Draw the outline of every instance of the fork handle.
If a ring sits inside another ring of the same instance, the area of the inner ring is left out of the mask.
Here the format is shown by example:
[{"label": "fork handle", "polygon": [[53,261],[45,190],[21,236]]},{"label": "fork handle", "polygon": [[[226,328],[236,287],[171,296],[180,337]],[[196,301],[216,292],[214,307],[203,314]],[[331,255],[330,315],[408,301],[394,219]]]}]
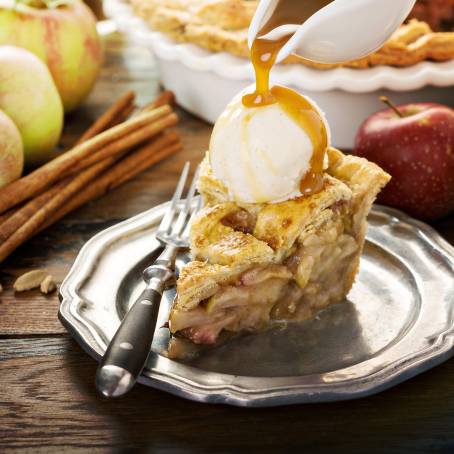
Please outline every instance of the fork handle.
[{"label": "fork handle", "polygon": [[146,362],[152,343],[162,296],[162,289],[156,289],[154,285],[149,285],[142,293],[127,313],[110,343],[99,365],[96,375],[96,386],[99,392],[106,397],[118,397],[128,392],[135,384]]}]

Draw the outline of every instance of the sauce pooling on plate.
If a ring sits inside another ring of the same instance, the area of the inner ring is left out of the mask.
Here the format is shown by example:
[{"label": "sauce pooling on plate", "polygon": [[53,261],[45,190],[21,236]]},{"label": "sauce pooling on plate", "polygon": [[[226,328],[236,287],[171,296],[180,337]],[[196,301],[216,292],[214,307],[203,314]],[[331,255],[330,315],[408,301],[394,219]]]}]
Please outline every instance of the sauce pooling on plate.
[{"label": "sauce pooling on plate", "polygon": [[280,0],[273,14],[265,25],[260,31],[259,35],[254,41],[251,48],[251,60],[255,71],[256,81],[256,88],[254,92],[243,96],[242,100],[244,107],[255,108],[277,103],[308,135],[313,147],[313,152],[309,170],[300,182],[300,192],[306,195],[318,192],[323,188],[323,165],[325,153],[328,145],[328,135],[324,121],[319,112],[308,100],[295,91],[282,86],[269,86],[269,78],[270,72],[280,50],[290,38],[289,34],[273,40],[263,37],[271,31],[285,24],[302,24],[317,11],[331,2],[333,0]]}]

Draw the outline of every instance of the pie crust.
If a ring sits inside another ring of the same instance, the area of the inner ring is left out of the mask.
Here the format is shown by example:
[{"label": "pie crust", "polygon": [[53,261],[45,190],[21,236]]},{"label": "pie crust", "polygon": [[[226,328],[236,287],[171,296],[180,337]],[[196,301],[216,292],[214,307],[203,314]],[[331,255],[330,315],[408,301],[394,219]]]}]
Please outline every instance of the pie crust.
[{"label": "pie crust", "polygon": [[[130,0],[135,12],[141,17],[155,30],[166,34],[176,41],[193,43],[214,52],[227,52],[240,57],[249,57],[247,42],[247,30],[258,3],[256,0]],[[425,60],[444,61],[454,58],[454,32],[434,32],[427,23],[413,19],[398,29],[380,50],[364,58],[339,65],[327,65],[308,61],[297,56],[291,56],[283,63],[302,63],[308,66],[323,69],[327,69],[341,66],[353,68],[365,68],[381,65],[388,65],[401,67],[410,66]]]},{"label": "pie crust", "polygon": [[319,193],[273,204],[239,204],[229,201],[226,187],[214,177],[207,159],[203,162],[198,184],[205,206],[192,225],[190,242],[193,260],[182,269],[177,282],[177,294],[169,319],[169,329],[174,336],[169,347],[169,356],[178,357],[182,355],[181,339],[185,338],[196,344],[216,344],[223,332],[257,331],[269,325],[272,320],[299,321],[312,317],[317,311],[331,304],[342,302],[351,288],[358,268],[367,226],[366,217],[377,194],[391,177],[376,165],[362,158],[344,155],[333,147],[328,151],[329,165],[324,175],[324,189]]}]

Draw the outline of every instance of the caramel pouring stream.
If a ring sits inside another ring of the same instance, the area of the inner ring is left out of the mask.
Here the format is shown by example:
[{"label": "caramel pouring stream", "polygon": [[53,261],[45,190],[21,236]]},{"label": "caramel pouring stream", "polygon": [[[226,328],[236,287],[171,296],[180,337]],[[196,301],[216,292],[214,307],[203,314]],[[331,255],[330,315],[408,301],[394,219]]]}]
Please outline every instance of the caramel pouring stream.
[{"label": "caramel pouring stream", "polygon": [[[254,40],[251,50],[251,60],[255,71],[256,81],[256,88],[254,92],[243,96],[242,101],[244,106],[251,108],[256,108],[276,103],[307,133],[312,143],[313,151],[309,170],[304,176],[300,183],[300,190],[303,195],[312,194],[320,191],[323,187],[323,162],[328,143],[328,136],[325,124],[319,112],[311,103],[298,93],[286,87],[275,85],[270,88],[269,83],[270,72],[281,49],[289,39],[290,34],[277,40],[270,40],[258,37]],[[306,9],[306,16],[297,22],[302,23],[316,11],[331,1],[311,1],[312,8]],[[280,17],[273,19],[271,28],[267,23],[262,31],[274,28],[279,25]],[[286,11],[285,20],[288,20],[288,11]],[[282,6],[286,6],[284,1]]]}]

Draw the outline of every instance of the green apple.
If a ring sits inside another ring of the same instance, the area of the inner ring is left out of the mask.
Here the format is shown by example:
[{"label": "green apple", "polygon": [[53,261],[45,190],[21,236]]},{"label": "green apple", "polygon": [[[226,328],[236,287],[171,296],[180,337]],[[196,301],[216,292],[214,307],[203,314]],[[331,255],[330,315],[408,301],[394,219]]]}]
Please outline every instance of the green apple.
[{"label": "green apple", "polygon": [[22,139],[18,130],[14,123],[5,113],[0,110],[0,188],[17,179],[21,176],[24,160]]},{"label": "green apple", "polygon": [[0,44],[8,44],[24,48],[32,52],[47,64],[58,89],[66,112],[73,110],[86,98],[93,86],[99,73],[102,62],[102,45],[96,29],[96,20],[90,9],[80,0],[0,0]]},{"label": "green apple", "polygon": [[11,118],[18,128],[22,138],[26,165],[32,167],[36,167],[54,157],[54,149],[60,137],[63,124],[63,106],[58,92],[49,70],[43,62],[33,54],[27,50],[11,46],[0,46],[0,108]]}]

